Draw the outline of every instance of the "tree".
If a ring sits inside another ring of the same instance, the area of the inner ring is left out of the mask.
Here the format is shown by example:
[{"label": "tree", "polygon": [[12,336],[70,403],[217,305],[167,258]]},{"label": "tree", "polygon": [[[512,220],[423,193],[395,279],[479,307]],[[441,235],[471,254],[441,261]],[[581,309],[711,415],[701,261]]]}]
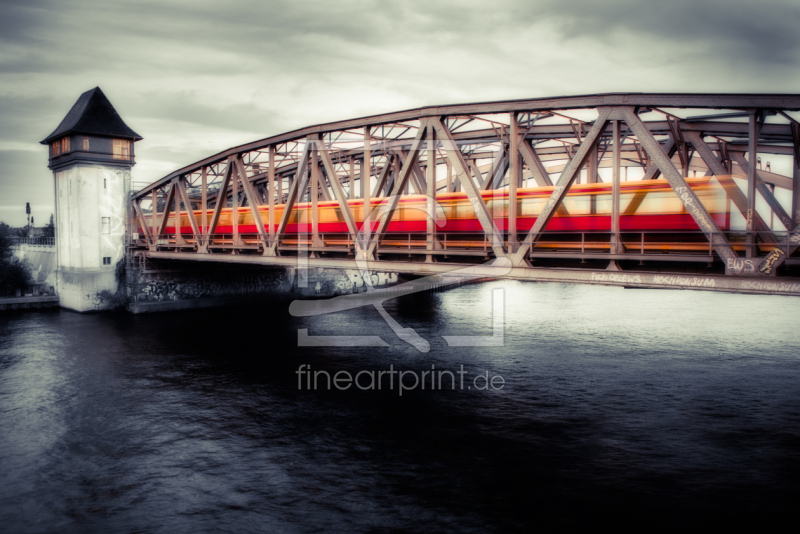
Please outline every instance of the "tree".
[{"label": "tree", "polygon": [[28,289],[32,284],[31,272],[28,263],[14,256],[12,248],[12,242],[7,235],[0,232],[0,294],[14,294],[17,289],[24,291]]},{"label": "tree", "polygon": [[44,226],[43,231],[43,237],[55,237],[55,232],[54,217],[52,213],[48,224]]}]

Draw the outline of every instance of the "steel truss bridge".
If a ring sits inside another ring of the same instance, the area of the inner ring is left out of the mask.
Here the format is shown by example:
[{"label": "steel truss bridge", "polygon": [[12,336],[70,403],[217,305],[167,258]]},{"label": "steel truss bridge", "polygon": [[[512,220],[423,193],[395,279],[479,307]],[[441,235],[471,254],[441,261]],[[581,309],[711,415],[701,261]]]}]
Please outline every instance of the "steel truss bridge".
[{"label": "steel truss bridge", "polygon": [[[800,124],[787,112],[800,111],[800,95],[756,94],[658,94],[620,93],[428,107],[312,126],[234,147],[176,171],[131,195],[129,249],[142,257],[291,265],[302,255],[311,265],[343,266],[355,256],[371,261],[371,267],[412,271],[422,262],[440,273],[457,265],[480,263],[492,258],[506,258],[517,271],[539,265],[586,267],[586,262],[646,270],[648,263],[685,262],[714,266],[728,276],[773,276],[781,265],[800,263],[795,256],[800,239]],[[658,228],[638,233],[620,229],[620,191],[629,176],[642,181],[664,179],[699,229],[658,239]],[[555,232],[547,227],[559,210],[566,214],[564,201],[572,186],[611,183],[611,231]],[[741,230],[721,229],[690,186],[692,176],[740,176],[741,187],[732,179],[722,181],[731,215],[741,214]],[[478,233],[468,236],[440,231],[435,221],[436,199],[451,193],[465,194],[477,222]],[[427,209],[427,230],[400,234],[386,232],[405,199],[415,196]],[[547,187],[548,197],[530,229],[518,228],[518,191],[527,187]],[[334,201],[346,230],[332,234],[320,231],[320,202]],[[256,224],[253,233],[240,232],[237,216],[222,234],[220,216],[228,208],[247,212]],[[167,233],[169,217],[177,212],[187,218],[191,231],[183,234],[179,224]],[[300,234],[287,232],[300,203],[305,203]],[[784,161],[784,176],[763,165],[762,160]],[[503,214],[496,214],[493,197],[508,199]],[[369,208],[360,220],[353,214],[361,205]],[[785,191],[783,204],[776,199],[776,189]],[[676,246],[679,241],[692,242],[695,248]]]}]

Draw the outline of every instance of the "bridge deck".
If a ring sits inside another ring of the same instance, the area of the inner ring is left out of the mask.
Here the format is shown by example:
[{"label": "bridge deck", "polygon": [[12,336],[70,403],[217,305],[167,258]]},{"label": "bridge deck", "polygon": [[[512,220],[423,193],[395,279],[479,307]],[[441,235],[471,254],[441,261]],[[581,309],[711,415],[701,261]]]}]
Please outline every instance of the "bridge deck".
[{"label": "bridge deck", "polygon": [[[620,286],[631,288],[688,289],[756,294],[775,294],[800,296],[800,279],[780,277],[766,279],[762,277],[733,277],[720,275],[692,274],[665,272],[660,273],[643,271],[617,272],[607,270],[533,267],[515,268],[496,267],[491,265],[429,263],[394,261],[373,261],[366,265],[367,270],[373,271],[392,272],[423,276],[438,274],[451,283],[457,282],[465,270],[479,268],[481,276],[490,279],[505,279],[565,283],[583,283]],[[206,257],[170,252],[145,252],[146,257],[154,259],[192,261],[203,261],[298,268],[297,258],[236,255],[210,255]],[[351,269],[358,270],[362,267],[353,260],[318,258],[307,258],[301,266],[309,268]]]}]

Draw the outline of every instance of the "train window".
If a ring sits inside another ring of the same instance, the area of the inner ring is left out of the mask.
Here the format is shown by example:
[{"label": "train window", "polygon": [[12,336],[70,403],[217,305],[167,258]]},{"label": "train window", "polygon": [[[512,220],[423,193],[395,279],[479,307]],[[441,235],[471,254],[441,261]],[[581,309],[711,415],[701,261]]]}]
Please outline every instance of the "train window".
[{"label": "train window", "polygon": [[611,214],[612,210],[612,201],[611,194],[610,193],[606,194],[599,194],[595,195],[595,214],[602,214],[606,215]]},{"label": "train window", "polygon": [[683,211],[683,205],[672,189],[667,190],[651,191],[646,193],[640,204],[635,211],[636,214],[651,214],[674,213],[679,213]]},{"label": "train window", "polygon": [[563,202],[564,206],[570,215],[587,215],[591,213],[591,195],[585,194],[578,195],[572,195],[567,197]]},{"label": "train window", "polygon": [[521,207],[518,211],[520,216],[538,216],[542,209],[547,199],[538,197],[534,197],[532,198],[527,198],[523,199]]},{"label": "train window", "polygon": [[442,219],[447,220],[456,217],[456,205],[451,202],[444,204],[440,203],[442,210],[437,213],[437,219]]},{"label": "train window", "polygon": [[455,218],[460,219],[467,218],[475,216],[475,212],[471,205],[468,201],[463,200],[458,202],[454,207],[454,214]]}]

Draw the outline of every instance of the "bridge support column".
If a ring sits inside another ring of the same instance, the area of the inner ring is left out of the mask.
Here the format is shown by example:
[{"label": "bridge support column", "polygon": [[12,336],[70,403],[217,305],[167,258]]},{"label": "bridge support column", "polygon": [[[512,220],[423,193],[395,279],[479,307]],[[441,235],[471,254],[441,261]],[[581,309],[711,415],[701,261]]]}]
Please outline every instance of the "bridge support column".
[{"label": "bridge support column", "polygon": [[756,110],[752,110],[749,115],[749,141],[748,150],[749,158],[748,181],[746,229],[746,257],[751,258],[756,255],[755,247],[757,242],[757,238],[754,233],[755,228],[754,223],[754,215],[756,212],[756,169],[758,127],[757,126],[758,118]]},{"label": "bridge support column", "polygon": [[[436,229],[436,168],[437,146],[435,133],[432,125],[427,125],[428,137],[427,142],[428,146],[427,155],[426,177],[427,197],[427,228],[426,247],[429,252],[437,248]],[[426,262],[430,263],[434,261],[432,254],[426,254]],[[408,180],[405,184],[407,188]]]},{"label": "bridge support column", "polygon": [[796,153],[794,157],[793,174],[793,184],[792,209],[793,223],[794,227],[800,226],[800,158]]},{"label": "bridge support column", "polygon": [[508,251],[511,255],[516,252],[517,234],[517,190],[520,184],[522,174],[521,170],[522,164],[519,148],[519,130],[518,117],[516,112],[510,112],[510,141],[508,146],[510,163],[508,199]]},{"label": "bridge support column", "polygon": [[611,243],[611,253],[615,254],[619,254],[623,253],[623,249],[620,232],[620,182],[621,178],[620,173],[621,153],[620,120],[613,120],[613,164],[612,200]]}]

